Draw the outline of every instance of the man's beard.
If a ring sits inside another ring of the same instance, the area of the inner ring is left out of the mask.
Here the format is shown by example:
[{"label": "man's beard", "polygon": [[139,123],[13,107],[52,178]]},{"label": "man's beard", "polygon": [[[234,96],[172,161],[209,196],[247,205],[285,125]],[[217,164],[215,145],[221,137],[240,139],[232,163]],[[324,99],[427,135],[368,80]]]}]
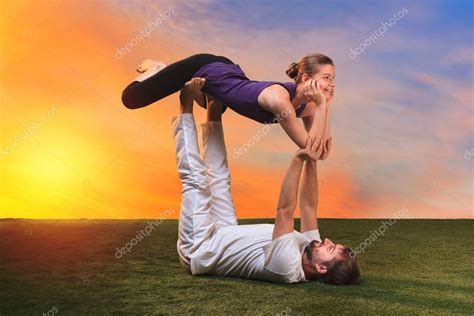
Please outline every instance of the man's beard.
[{"label": "man's beard", "polygon": [[316,246],[316,244],[319,242],[315,240],[313,240],[313,242],[312,240],[308,246],[306,246],[306,252],[308,260],[311,262],[313,258],[313,251]]}]

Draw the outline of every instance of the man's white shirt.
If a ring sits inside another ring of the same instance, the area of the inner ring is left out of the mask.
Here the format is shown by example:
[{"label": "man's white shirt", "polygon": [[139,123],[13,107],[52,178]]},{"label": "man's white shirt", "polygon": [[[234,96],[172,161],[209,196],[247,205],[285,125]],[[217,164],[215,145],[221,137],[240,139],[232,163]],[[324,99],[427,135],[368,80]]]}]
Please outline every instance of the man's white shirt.
[{"label": "man's white shirt", "polygon": [[253,225],[232,225],[218,229],[212,237],[204,242],[191,256],[190,268],[193,275],[206,274],[211,274],[261,280],[272,282],[287,283],[306,281],[302,265],[302,255],[307,245],[313,240],[321,241],[318,229],[302,233],[295,231],[283,235],[272,241],[274,224],[257,224]]}]

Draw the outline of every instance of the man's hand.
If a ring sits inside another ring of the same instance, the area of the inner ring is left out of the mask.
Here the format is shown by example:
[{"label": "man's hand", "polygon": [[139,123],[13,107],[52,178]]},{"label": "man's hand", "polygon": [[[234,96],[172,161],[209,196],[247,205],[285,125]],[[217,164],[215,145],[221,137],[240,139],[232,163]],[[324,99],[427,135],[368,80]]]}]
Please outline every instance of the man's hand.
[{"label": "man's hand", "polygon": [[303,149],[298,150],[296,156],[301,159],[307,161],[316,161],[321,155],[323,151],[324,147],[324,142],[325,141],[316,139],[308,138],[306,145],[307,146]]}]

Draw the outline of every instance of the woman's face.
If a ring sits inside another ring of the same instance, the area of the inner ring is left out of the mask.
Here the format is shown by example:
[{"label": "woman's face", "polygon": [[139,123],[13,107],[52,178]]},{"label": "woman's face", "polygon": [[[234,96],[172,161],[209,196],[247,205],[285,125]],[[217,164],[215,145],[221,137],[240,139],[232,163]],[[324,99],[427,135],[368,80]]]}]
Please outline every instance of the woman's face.
[{"label": "woman's face", "polygon": [[324,95],[326,96],[327,100],[331,100],[334,95],[335,85],[335,68],[334,66],[329,64],[325,64],[320,66],[320,70],[317,74],[313,75],[312,79],[317,80]]}]

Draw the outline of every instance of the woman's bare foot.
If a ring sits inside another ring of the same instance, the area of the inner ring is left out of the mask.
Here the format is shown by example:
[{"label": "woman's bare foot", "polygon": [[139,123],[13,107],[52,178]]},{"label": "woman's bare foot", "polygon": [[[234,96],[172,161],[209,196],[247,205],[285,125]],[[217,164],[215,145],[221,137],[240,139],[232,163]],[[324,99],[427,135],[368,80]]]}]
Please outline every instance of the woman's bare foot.
[{"label": "woman's bare foot", "polygon": [[200,106],[206,109],[207,108],[207,104],[206,95],[202,92],[198,92],[197,94],[196,92],[194,99],[198,104]]},{"label": "woman's bare foot", "polygon": [[203,78],[196,77],[185,83],[184,87],[180,91],[180,107],[181,113],[193,113],[193,102],[195,97],[197,93],[202,93],[200,92],[203,87],[205,83],[205,79]]},{"label": "woman's bare foot", "polygon": [[145,59],[137,68],[136,71],[140,73],[142,73],[133,81],[137,81],[141,82],[149,78],[157,73],[167,66],[166,64],[158,60]]},{"label": "woman's bare foot", "polygon": [[223,105],[219,100],[212,97],[206,94],[207,98],[207,121],[221,121],[221,120]]},{"label": "woman's bare foot", "polygon": [[142,61],[137,68],[136,71],[140,73],[143,73],[150,69],[156,69],[159,71],[167,66],[166,63],[163,62],[159,60],[147,59],[146,59]]}]

